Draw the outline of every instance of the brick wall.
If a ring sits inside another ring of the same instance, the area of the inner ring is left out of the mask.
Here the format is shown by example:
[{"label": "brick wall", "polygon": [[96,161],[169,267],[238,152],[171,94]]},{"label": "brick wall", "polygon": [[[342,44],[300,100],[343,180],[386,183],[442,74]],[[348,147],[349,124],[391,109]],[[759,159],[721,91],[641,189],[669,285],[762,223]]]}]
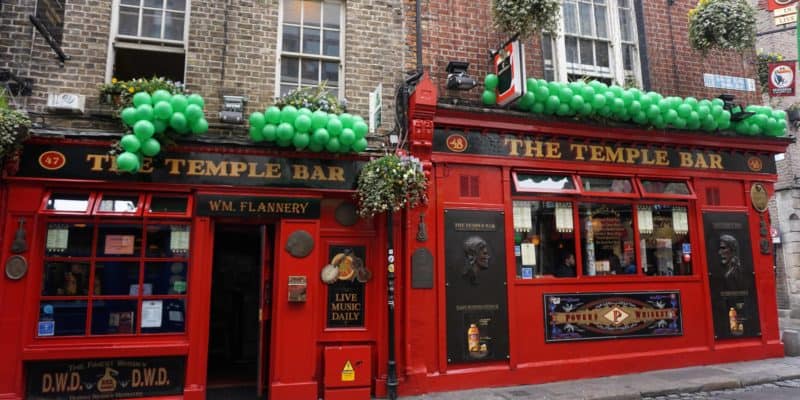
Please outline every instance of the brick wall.
[{"label": "brick wall", "polygon": [[[109,128],[108,109],[99,105],[97,87],[104,82],[112,7],[111,1],[79,0],[66,2],[63,49],[72,58],[61,65],[50,48],[37,33],[31,40],[34,29],[26,16],[34,12],[34,0],[10,0],[0,3],[0,68],[10,68],[16,75],[34,78],[33,96],[20,98],[22,105],[35,115],[40,123],[51,126]],[[185,82],[188,89],[204,96],[206,100],[206,115],[212,125],[227,131],[229,126],[217,124],[222,94],[244,95],[248,98],[247,113],[263,109],[273,101],[275,93],[276,56],[279,0],[195,0],[191,2]],[[404,75],[397,66],[404,65],[402,3],[392,0],[372,0],[346,2],[346,29],[344,70],[345,94],[350,112],[368,118],[368,95],[379,83],[383,83],[383,124],[379,132],[380,136],[393,128],[395,87]],[[69,92],[87,95],[87,113],[70,119],[48,113],[44,108],[48,92]],[[227,13],[227,33],[224,23]]]}]

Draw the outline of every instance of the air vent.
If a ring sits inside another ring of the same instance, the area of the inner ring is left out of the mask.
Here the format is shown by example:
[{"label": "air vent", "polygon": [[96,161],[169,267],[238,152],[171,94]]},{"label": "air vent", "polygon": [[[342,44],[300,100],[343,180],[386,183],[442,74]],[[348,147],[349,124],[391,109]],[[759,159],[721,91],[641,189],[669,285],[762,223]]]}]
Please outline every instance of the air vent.
[{"label": "air vent", "polygon": [[462,175],[460,178],[460,197],[480,197],[479,185],[479,181],[478,176]]}]

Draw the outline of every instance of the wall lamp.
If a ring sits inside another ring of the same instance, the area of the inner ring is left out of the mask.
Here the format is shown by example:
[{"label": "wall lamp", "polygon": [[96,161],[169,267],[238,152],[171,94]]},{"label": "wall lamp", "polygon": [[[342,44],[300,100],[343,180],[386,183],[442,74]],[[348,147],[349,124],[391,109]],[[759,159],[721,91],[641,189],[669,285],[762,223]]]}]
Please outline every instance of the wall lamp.
[{"label": "wall lamp", "polygon": [[446,88],[452,90],[469,90],[473,88],[477,85],[477,81],[466,73],[469,63],[464,61],[450,61],[446,67],[447,77]]},{"label": "wall lamp", "polygon": [[741,121],[755,114],[756,113],[745,111],[742,105],[733,102],[735,96],[731,94],[722,94],[717,97],[724,101],[723,109],[728,110],[731,114],[731,121],[736,122]]}]

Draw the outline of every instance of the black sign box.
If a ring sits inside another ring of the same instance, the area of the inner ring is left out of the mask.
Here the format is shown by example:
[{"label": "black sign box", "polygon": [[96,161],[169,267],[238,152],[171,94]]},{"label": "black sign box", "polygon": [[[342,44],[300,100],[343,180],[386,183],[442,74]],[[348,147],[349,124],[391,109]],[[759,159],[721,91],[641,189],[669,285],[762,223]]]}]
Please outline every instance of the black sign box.
[{"label": "black sign box", "polygon": [[447,350],[448,361],[454,363],[475,362],[491,360],[506,360],[509,354],[508,319],[506,284],[505,243],[504,217],[501,211],[445,210],[445,243]]},{"label": "black sign box", "polygon": [[679,292],[624,292],[620,293],[584,293],[562,294],[545,294],[543,298],[545,321],[545,337],[547,342],[555,342],[600,339],[670,336],[682,335],[681,301]]},{"label": "black sign box", "polygon": [[761,336],[760,325],[749,225],[746,213],[728,212],[704,212],[703,217],[710,291],[715,337],[720,339]]},{"label": "black sign box", "polygon": [[312,198],[284,198],[249,196],[230,196],[201,194],[196,197],[196,214],[203,216],[252,217],[267,217],[305,219],[318,219],[320,215],[320,200]]},{"label": "black sign box", "polygon": [[[365,301],[365,283],[359,282],[354,276],[349,279],[339,279],[335,283],[328,285],[327,321],[326,326],[329,328],[339,328],[360,327],[364,327]],[[348,255],[354,259],[359,257],[362,263],[365,259],[365,248],[362,246],[329,246],[329,257],[330,263],[338,254]]]},{"label": "black sign box", "polygon": [[65,400],[80,399],[93,400],[178,395],[183,394],[185,371],[185,357],[160,357],[158,358],[132,358],[34,362],[26,363],[26,398],[30,400]]}]

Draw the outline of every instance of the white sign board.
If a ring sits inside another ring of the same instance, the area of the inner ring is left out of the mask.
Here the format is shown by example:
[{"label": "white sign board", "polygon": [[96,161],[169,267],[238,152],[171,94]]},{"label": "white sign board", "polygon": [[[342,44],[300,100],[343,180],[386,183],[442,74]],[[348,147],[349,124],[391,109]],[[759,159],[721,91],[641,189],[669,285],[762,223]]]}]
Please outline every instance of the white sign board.
[{"label": "white sign board", "polygon": [[730,76],[704,73],[703,78],[705,87],[735,90],[754,92],[756,87],[754,79],[748,78]]},{"label": "white sign board", "polygon": [[369,93],[369,133],[374,134],[379,126],[381,125],[382,99],[382,83],[379,83],[374,92]]}]

